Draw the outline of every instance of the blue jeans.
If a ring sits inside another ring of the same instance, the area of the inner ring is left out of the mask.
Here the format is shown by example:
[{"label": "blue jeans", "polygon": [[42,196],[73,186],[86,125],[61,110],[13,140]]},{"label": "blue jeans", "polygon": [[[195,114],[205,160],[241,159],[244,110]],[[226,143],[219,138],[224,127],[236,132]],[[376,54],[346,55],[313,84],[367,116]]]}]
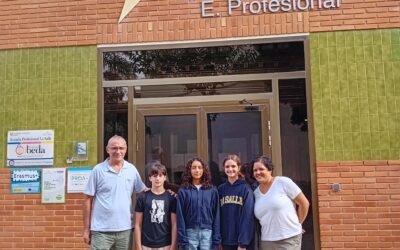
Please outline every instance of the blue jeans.
[{"label": "blue jeans", "polygon": [[212,249],[212,230],[206,229],[187,229],[186,232],[188,238],[189,246],[189,250],[208,250]]}]

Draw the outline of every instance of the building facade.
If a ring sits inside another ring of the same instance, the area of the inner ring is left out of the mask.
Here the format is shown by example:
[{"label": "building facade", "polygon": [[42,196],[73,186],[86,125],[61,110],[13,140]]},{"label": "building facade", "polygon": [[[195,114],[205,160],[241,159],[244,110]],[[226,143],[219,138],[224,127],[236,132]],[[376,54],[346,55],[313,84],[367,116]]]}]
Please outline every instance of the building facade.
[{"label": "building facade", "polygon": [[0,246],[5,249],[86,249],[82,239],[82,195],[67,193],[65,204],[42,204],[40,194],[10,194],[10,170],[7,166],[7,132],[18,130],[54,130],[54,167],[71,167],[65,160],[72,155],[73,141],[88,141],[88,160],[72,162],[72,166],[92,166],[104,159],[104,145],[111,134],[120,134],[127,139],[129,147],[128,159],[134,163],[143,175],[145,162],[150,159],[152,147],[163,146],[170,181],[179,186],[179,175],[186,160],[196,154],[208,160],[210,168],[215,168],[214,184],[222,182],[220,159],[227,153],[239,153],[244,163],[261,154],[271,156],[276,168],[275,173],[290,176],[300,185],[312,204],[306,227],[304,249],[399,249],[400,217],[400,2],[396,0],[274,0],[268,1],[212,0],[75,0],[65,1],[33,0],[0,2],[0,179]]}]

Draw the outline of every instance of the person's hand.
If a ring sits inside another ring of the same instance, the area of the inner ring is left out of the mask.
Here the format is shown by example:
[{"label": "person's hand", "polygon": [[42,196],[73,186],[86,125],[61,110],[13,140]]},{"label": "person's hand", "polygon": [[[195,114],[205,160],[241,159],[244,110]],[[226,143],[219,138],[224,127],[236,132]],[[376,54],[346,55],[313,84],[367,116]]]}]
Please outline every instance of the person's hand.
[{"label": "person's hand", "polygon": [[302,234],[305,234],[306,232],[303,228],[302,230]]},{"label": "person's hand", "polygon": [[241,248],[243,247],[238,246],[238,250],[246,250],[246,248]]},{"label": "person's hand", "polygon": [[91,236],[90,229],[85,229],[83,233],[83,237],[84,241],[85,244],[90,245],[91,241]]},{"label": "person's hand", "polygon": [[170,189],[167,189],[167,190],[172,196],[177,197],[177,193],[176,193]]},{"label": "person's hand", "polygon": [[147,192],[151,190],[150,188],[146,187],[145,187],[143,191],[143,192]]}]

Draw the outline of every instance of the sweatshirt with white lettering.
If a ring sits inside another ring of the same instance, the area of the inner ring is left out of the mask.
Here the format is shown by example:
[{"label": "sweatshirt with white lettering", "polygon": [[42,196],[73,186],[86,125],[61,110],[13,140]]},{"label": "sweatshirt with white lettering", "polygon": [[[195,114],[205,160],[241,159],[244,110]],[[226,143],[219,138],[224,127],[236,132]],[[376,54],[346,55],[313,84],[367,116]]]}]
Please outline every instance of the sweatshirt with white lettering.
[{"label": "sweatshirt with white lettering", "polygon": [[254,208],[254,197],[253,192],[246,181],[239,179],[232,184],[227,181],[219,186],[218,189],[220,201],[220,221],[221,231],[222,245],[227,246],[237,246],[246,247],[251,243],[254,233],[254,216],[253,212]]}]

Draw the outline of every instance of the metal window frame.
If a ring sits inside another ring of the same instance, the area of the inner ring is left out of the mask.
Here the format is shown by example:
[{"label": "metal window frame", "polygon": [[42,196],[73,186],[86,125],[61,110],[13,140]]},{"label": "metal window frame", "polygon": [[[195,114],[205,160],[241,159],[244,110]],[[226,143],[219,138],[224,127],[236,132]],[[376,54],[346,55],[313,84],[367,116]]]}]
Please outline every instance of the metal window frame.
[{"label": "metal window frame", "polygon": [[[98,108],[98,139],[99,143],[98,152],[98,159],[103,160],[104,128],[104,111],[103,88],[108,87],[128,87],[128,95],[131,104],[128,107],[128,121],[131,125],[128,132],[130,145],[134,145],[134,126],[131,126],[136,123],[136,116],[134,111],[135,103],[133,100],[133,86],[169,84],[196,83],[207,81],[208,82],[259,80],[272,80],[272,95],[267,95],[270,105],[270,113],[272,122],[271,129],[273,158],[279,162],[274,163],[281,166],[280,124],[279,113],[279,80],[284,79],[289,79],[304,78],[306,82],[307,112],[309,129],[308,132],[311,182],[313,208],[314,236],[315,249],[320,249],[320,240],[318,210],[318,201],[316,183],[316,172],[315,133],[314,129],[311,87],[311,74],[309,33],[301,33],[297,34],[247,37],[218,39],[178,41],[157,42],[143,43],[121,44],[108,44],[98,45]],[[198,77],[172,78],[116,81],[103,81],[103,60],[102,53],[113,51],[147,50],[164,49],[185,48],[253,44],[263,44],[289,42],[297,42],[301,41],[304,45],[305,71],[270,73],[233,75]],[[157,98],[158,103],[163,104],[171,103],[172,100]],[[129,148],[129,159],[134,160],[134,148]],[[281,174],[283,169],[275,168],[277,174]],[[199,98],[198,101],[206,101],[201,97],[190,97],[193,98]]]}]

